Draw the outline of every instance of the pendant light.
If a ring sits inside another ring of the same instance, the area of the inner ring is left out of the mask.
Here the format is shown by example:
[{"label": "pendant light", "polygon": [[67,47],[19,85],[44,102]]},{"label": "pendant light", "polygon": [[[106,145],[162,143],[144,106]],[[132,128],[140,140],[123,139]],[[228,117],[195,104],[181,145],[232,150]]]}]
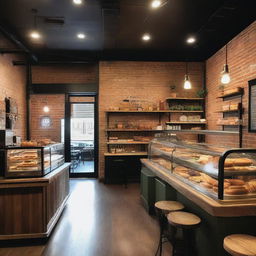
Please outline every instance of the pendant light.
[{"label": "pendant light", "polygon": [[187,90],[192,88],[191,82],[190,82],[188,74],[188,64],[186,61],[186,71],[184,83],[184,89],[186,89]]},{"label": "pendant light", "polygon": [[229,70],[227,62],[227,44],[225,47],[225,62],[223,70],[221,73],[221,83],[223,84],[227,84],[229,83],[231,79],[230,80]]},{"label": "pendant light", "polygon": [[38,32],[37,27],[37,15],[38,11],[37,9],[33,9],[31,10],[34,15],[34,28],[32,32],[30,33],[30,37],[36,40],[41,38],[41,34]]}]

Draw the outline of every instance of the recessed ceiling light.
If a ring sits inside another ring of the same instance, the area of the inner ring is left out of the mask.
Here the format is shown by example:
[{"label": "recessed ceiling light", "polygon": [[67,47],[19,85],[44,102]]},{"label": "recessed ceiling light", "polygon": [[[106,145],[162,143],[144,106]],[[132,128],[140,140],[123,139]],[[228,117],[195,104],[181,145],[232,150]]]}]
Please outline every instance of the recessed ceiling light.
[{"label": "recessed ceiling light", "polygon": [[153,0],[151,3],[151,7],[153,8],[157,8],[161,6],[162,3],[161,0]]},{"label": "recessed ceiling light", "polygon": [[36,31],[33,31],[34,32],[31,32],[30,36],[32,36],[30,37],[34,39],[38,39],[42,36]]},{"label": "recessed ceiling light", "polygon": [[83,4],[81,3],[84,1],[81,0],[73,0],[73,3],[77,5]]},{"label": "recessed ceiling light", "polygon": [[189,44],[192,44],[196,42],[196,38],[191,36],[191,37],[188,38],[186,42]]},{"label": "recessed ceiling light", "polygon": [[85,37],[85,34],[81,33],[78,33],[77,36],[77,38],[82,39],[86,38]]},{"label": "recessed ceiling light", "polygon": [[151,40],[151,38],[150,34],[147,33],[142,36],[142,40],[147,41]]}]

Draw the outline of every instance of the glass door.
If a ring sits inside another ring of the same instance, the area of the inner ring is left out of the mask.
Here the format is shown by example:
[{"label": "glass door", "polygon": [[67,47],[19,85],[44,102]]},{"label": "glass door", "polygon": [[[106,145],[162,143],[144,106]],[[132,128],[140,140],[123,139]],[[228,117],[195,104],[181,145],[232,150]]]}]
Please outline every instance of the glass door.
[{"label": "glass door", "polygon": [[96,173],[97,167],[95,166],[96,150],[96,121],[95,113],[96,107],[95,97],[89,96],[69,96],[67,101],[69,112],[66,116],[66,123],[64,120],[62,125],[64,130],[62,133],[64,135],[66,148],[69,160],[71,162],[70,175],[72,177],[97,177]]}]

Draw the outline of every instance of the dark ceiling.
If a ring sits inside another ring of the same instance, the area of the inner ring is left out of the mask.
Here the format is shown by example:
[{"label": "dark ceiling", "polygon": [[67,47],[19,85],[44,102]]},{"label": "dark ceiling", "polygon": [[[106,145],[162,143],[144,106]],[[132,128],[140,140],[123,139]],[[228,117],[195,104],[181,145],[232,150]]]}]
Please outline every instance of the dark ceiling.
[{"label": "dark ceiling", "polygon": [[[75,6],[71,0],[0,0],[0,21],[1,29],[10,32],[16,37],[42,61],[56,60],[61,61],[81,61],[105,59],[112,60],[205,60],[255,20],[255,0],[169,0],[160,8],[154,10],[150,8],[150,0],[85,0],[81,6]],[[34,29],[34,14],[31,9],[37,9],[37,29],[42,33],[42,37],[39,41],[32,40],[29,36],[30,31]],[[185,41],[189,35],[196,35],[197,43],[193,45],[187,45]],[[140,39],[145,32],[152,34],[152,41],[144,42]],[[75,35],[80,32],[86,33],[86,39],[80,40]]]}]

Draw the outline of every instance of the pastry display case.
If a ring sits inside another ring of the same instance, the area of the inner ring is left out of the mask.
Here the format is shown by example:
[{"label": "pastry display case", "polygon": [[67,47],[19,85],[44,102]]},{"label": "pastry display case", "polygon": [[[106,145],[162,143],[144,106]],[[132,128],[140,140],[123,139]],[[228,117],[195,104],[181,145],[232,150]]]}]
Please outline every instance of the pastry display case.
[{"label": "pastry display case", "polygon": [[1,168],[4,169],[4,176],[8,178],[27,177],[33,177],[44,176],[64,163],[64,144],[55,144],[42,147],[7,147],[4,149],[2,151],[4,161],[1,162]]},{"label": "pastry display case", "polygon": [[51,166],[51,170],[53,170],[60,166],[60,165],[64,164],[65,160],[64,159],[64,144],[60,143],[56,144],[54,144],[50,146],[51,152],[51,163],[50,161]]},{"label": "pastry display case", "polygon": [[199,143],[179,140],[178,136],[170,136],[168,137],[161,137],[153,139],[149,146],[149,158],[153,164],[184,182],[202,193],[215,199],[224,200],[247,199],[256,198],[256,149],[232,149],[211,145],[204,143]]}]

